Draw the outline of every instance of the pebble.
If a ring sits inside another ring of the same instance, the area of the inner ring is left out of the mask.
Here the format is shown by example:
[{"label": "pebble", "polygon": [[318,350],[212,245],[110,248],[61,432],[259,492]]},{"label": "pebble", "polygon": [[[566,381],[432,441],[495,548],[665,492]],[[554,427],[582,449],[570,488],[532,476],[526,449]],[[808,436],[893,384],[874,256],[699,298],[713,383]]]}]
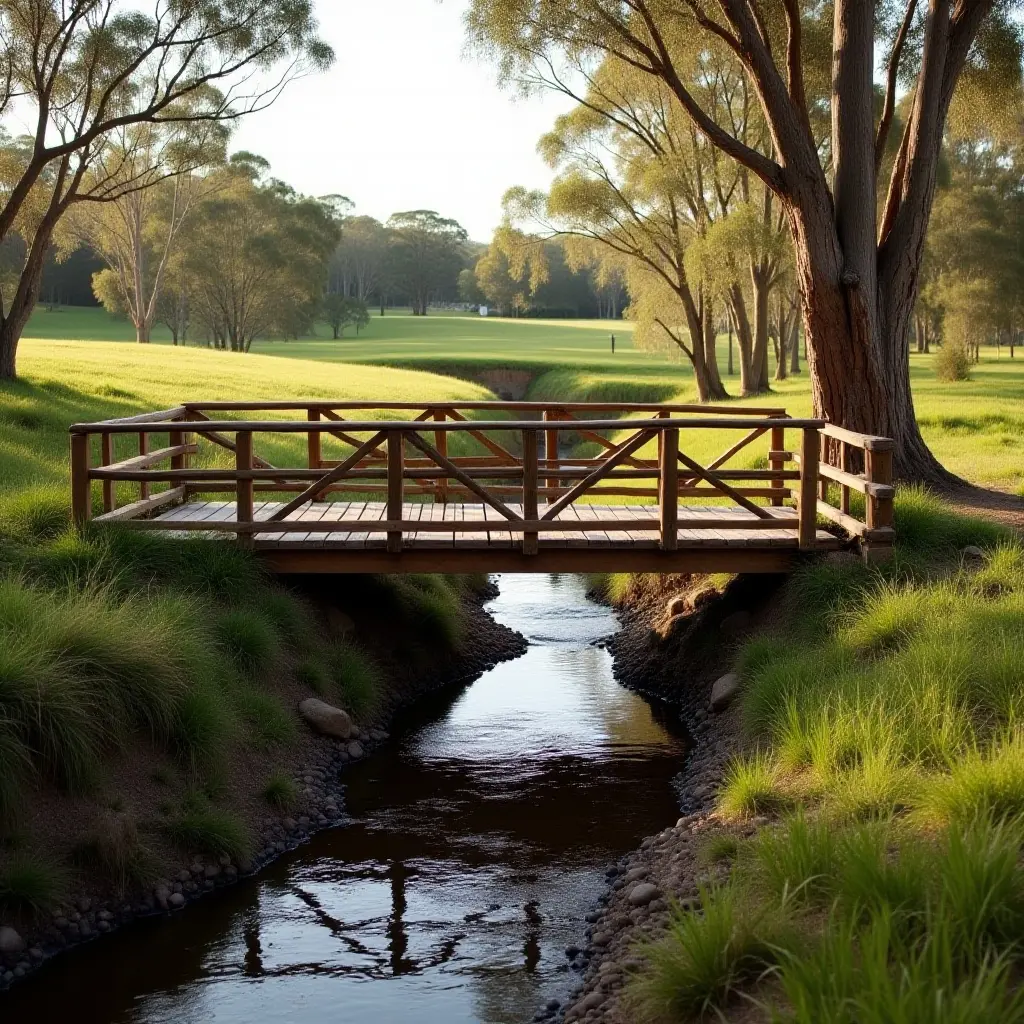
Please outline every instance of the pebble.
[{"label": "pebble", "polygon": [[186,902],[186,899],[184,895],[180,893],[173,893],[168,898],[167,902],[170,907],[175,908],[180,908],[184,906]]},{"label": "pebble", "polygon": [[348,756],[354,760],[361,759],[364,755],[364,749],[362,745],[359,741],[353,741],[348,744],[347,749]]}]

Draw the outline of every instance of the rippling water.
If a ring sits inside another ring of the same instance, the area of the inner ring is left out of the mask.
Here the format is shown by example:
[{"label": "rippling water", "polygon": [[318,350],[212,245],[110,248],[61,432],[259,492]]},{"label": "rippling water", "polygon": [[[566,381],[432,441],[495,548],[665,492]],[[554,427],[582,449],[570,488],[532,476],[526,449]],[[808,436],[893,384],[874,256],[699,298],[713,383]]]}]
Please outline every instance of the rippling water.
[{"label": "rippling water", "polygon": [[565,998],[573,982],[563,949],[582,942],[584,919],[601,891],[605,866],[677,816],[672,780],[680,766],[684,742],[644,701],[614,683],[609,654],[594,643],[618,627],[608,610],[587,601],[579,577],[504,576],[490,612],[531,640],[526,655],[494,668],[457,697],[412,721],[402,737],[345,772],[348,821],[281,859],[259,876],[173,917],[145,922],[54,963],[0,1003],[0,1021],[160,1024],[342,1021],[346,1024],[503,1024],[528,1020],[548,997]]}]

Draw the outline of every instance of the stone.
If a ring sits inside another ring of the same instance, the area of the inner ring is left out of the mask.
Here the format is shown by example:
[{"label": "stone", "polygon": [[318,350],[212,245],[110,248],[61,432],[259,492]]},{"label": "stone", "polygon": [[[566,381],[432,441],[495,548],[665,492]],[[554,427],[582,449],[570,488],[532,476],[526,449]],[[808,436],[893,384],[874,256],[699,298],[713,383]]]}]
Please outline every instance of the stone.
[{"label": "stone", "polygon": [[0,954],[7,956],[13,956],[22,952],[25,948],[25,943],[21,936],[14,928],[8,926],[0,927]]},{"label": "stone", "polygon": [[969,545],[962,548],[961,555],[966,559],[972,559],[979,560],[984,558],[985,556],[984,550],[975,545]]},{"label": "stone", "polygon": [[719,630],[729,636],[737,636],[741,635],[747,631],[751,622],[751,614],[745,610],[740,610],[725,617],[721,622],[719,626]]},{"label": "stone", "polygon": [[599,992],[592,992],[584,998],[579,1005],[579,1009],[585,1012],[599,1008],[603,1003],[605,998],[603,994]]},{"label": "stone", "polygon": [[215,879],[220,875],[222,870],[220,866],[211,864],[205,870],[205,879]]},{"label": "stone", "polygon": [[710,708],[718,713],[728,707],[738,691],[740,686],[740,676],[736,673],[728,673],[717,679],[712,688]]},{"label": "stone", "polygon": [[643,865],[630,869],[624,877],[624,881],[628,883],[641,880],[649,874],[649,869]]},{"label": "stone", "polygon": [[364,755],[364,749],[359,741],[351,741],[347,747],[347,752],[350,758],[354,760],[362,758]]},{"label": "stone", "polygon": [[180,908],[184,906],[186,902],[186,899],[184,895],[180,893],[173,893],[168,898],[168,905],[173,908]]},{"label": "stone", "polygon": [[686,613],[690,610],[686,595],[677,595],[669,600],[666,606],[665,613],[668,618],[672,618]]},{"label": "stone", "polygon": [[307,698],[298,705],[299,714],[315,731],[323,735],[342,740],[349,740],[355,730],[351,717],[344,711],[316,698]]},{"label": "stone", "polygon": [[628,896],[628,902],[634,907],[640,907],[645,906],[655,899],[660,896],[660,891],[657,886],[651,883],[643,882],[633,887]]}]

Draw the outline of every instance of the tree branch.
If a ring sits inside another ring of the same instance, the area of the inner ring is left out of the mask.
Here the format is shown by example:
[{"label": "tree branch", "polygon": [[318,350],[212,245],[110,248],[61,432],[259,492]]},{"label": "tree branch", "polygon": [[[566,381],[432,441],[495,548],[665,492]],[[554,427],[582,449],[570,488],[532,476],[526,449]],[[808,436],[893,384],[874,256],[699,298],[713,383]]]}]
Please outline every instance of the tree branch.
[{"label": "tree branch", "polygon": [[[880,169],[894,113],[899,67],[902,54],[917,6],[917,0],[909,0],[905,15],[895,39],[888,66],[886,88],[883,109],[877,131],[875,145],[875,163],[876,175]],[[787,0],[787,5],[791,3],[795,5],[796,0]]]}]

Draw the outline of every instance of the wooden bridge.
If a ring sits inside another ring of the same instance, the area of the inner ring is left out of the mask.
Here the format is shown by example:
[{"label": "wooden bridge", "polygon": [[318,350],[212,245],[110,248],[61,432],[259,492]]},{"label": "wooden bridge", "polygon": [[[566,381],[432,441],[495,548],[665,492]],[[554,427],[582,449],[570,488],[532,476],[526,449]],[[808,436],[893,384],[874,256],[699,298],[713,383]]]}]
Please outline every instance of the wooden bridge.
[{"label": "wooden bridge", "polygon": [[[800,554],[836,548],[844,534],[857,540],[866,557],[884,558],[892,546],[892,441],[845,431],[819,420],[790,418],[783,409],[623,403],[433,402],[421,403],[302,401],[188,403],[161,412],[70,427],[74,520],[165,532],[220,535],[252,548],[282,573],[533,571],[774,572],[787,570]],[[705,449],[709,431],[722,437],[722,453],[703,462],[688,452],[697,430]],[[732,463],[741,451],[757,468],[738,468]]]}]

